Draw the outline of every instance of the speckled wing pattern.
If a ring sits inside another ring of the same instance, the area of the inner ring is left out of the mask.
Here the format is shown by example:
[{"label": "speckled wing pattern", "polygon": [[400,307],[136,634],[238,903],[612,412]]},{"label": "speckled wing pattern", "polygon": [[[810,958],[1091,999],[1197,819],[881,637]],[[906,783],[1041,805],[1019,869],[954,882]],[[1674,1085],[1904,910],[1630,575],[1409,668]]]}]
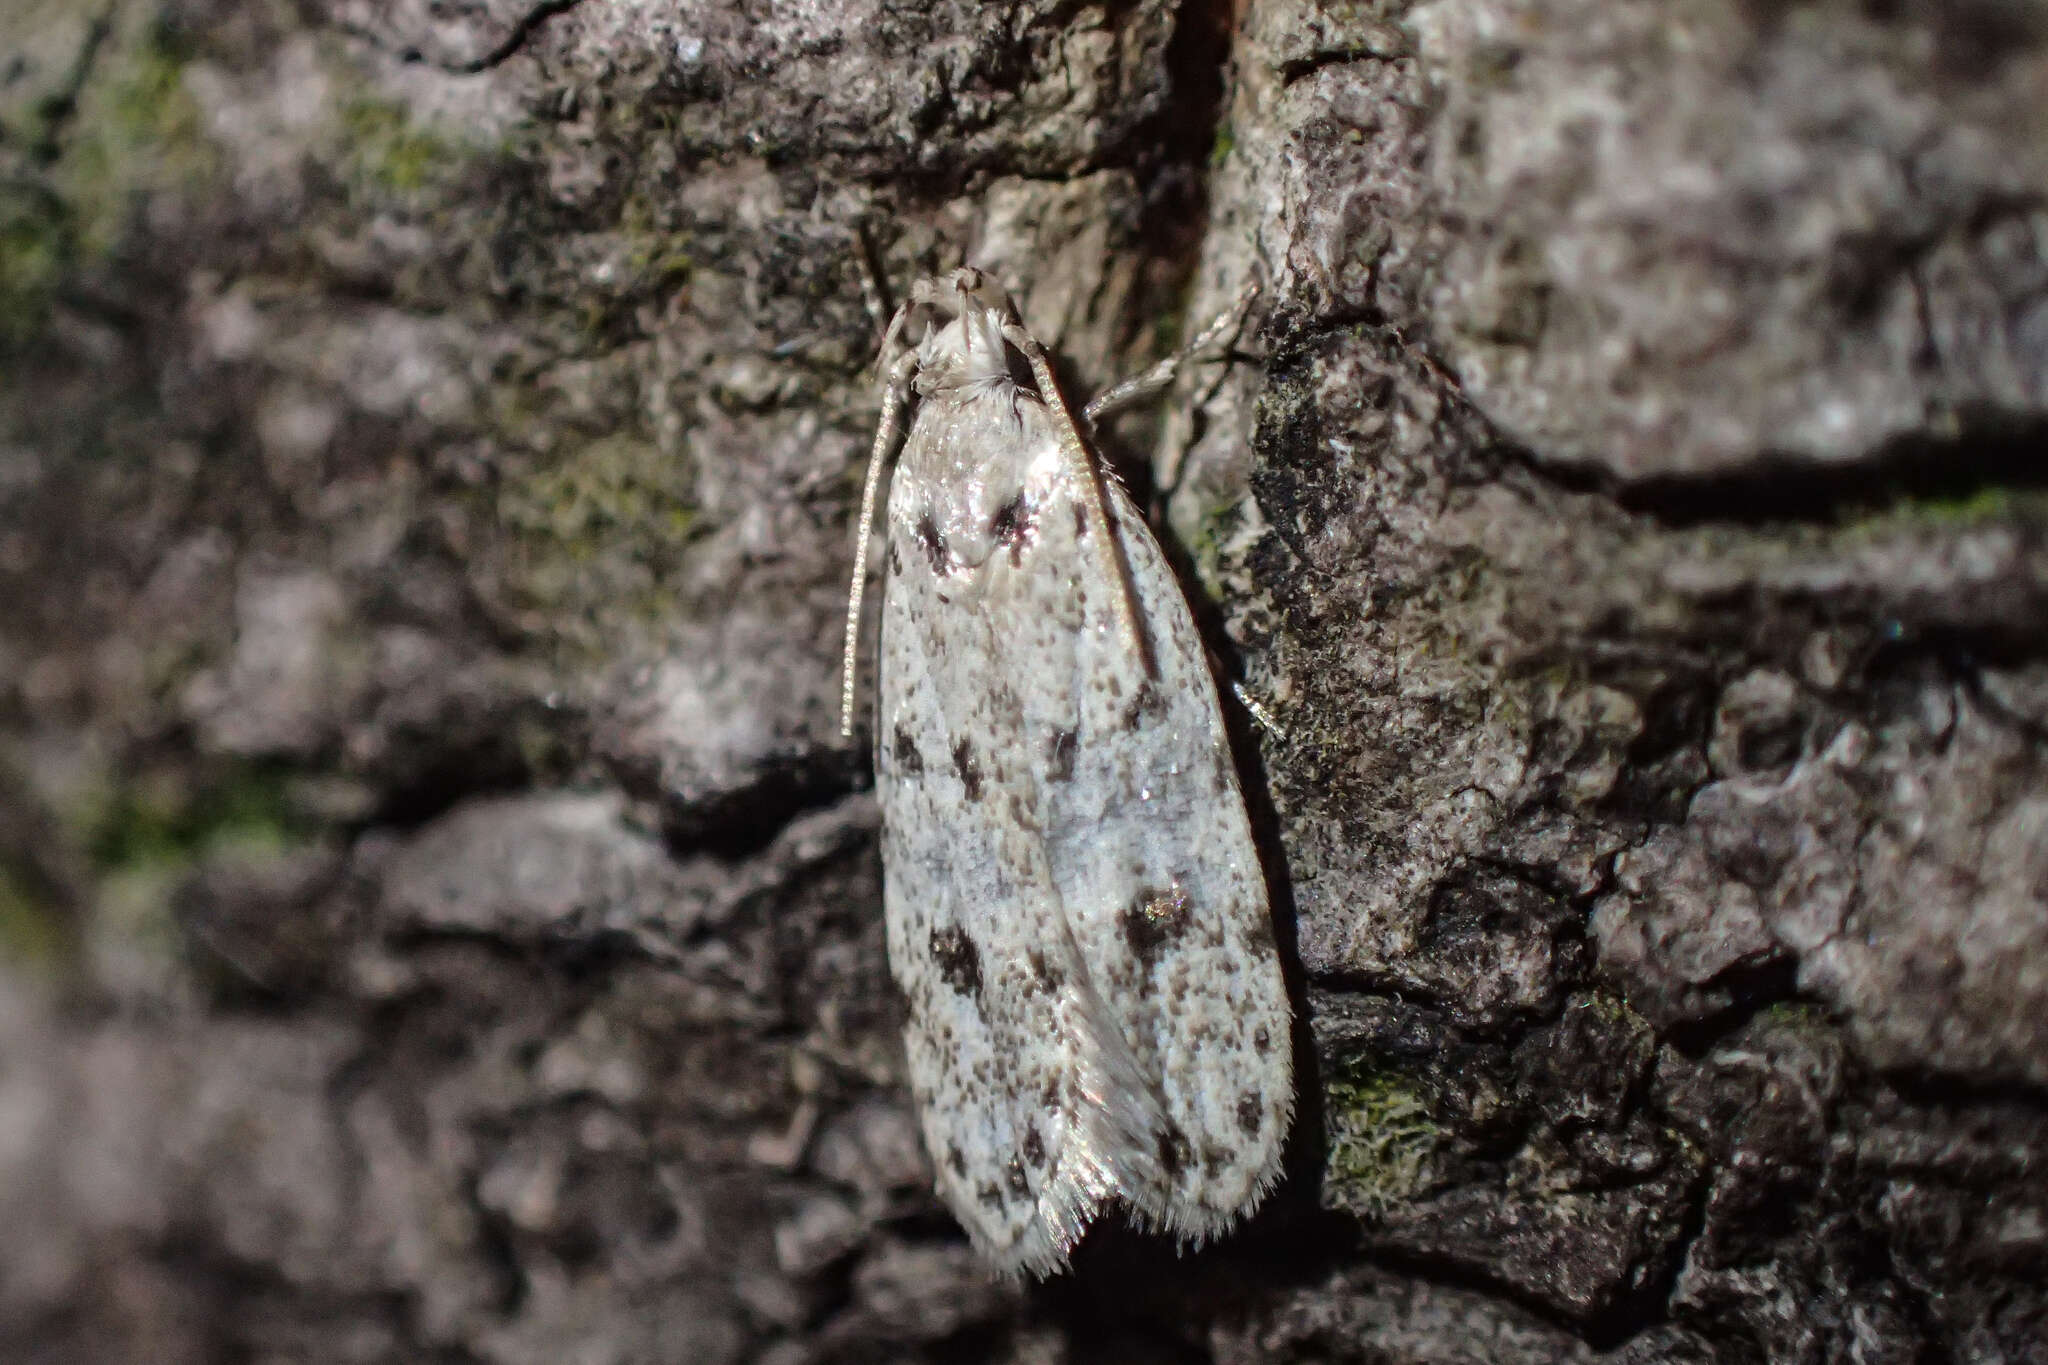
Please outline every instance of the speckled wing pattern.
[{"label": "speckled wing pattern", "polygon": [[[1082,463],[1068,413],[1016,379],[1000,331],[1010,305],[974,271],[960,271],[947,286],[928,281],[913,298],[956,299],[956,317],[915,349],[916,415],[898,460],[888,503],[876,742],[890,967],[908,1000],[907,1058],[939,1192],[989,1260],[1004,1270],[1054,1273],[1103,1205],[1120,1201],[1141,1224],[1199,1243],[1252,1209],[1276,1180],[1293,1101],[1288,1010],[1263,881],[1204,650],[1177,582],[1139,512],[1120,488]],[[1105,572],[1099,539],[1108,510],[1125,581]]]}]

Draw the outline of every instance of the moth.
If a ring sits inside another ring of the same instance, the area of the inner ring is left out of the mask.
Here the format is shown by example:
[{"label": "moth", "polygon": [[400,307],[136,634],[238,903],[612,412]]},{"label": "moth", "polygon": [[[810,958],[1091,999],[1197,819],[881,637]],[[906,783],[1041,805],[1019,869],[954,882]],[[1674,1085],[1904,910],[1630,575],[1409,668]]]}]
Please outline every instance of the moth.
[{"label": "moth", "polygon": [[[863,495],[847,627],[842,730],[851,736],[862,591],[880,473],[901,440],[887,506],[875,743],[890,968],[908,1003],[907,1063],[939,1194],[996,1268],[1045,1276],[1061,1270],[1092,1219],[1116,1203],[1139,1225],[1200,1244],[1254,1208],[1276,1181],[1293,1105],[1288,1007],[1263,878],[1204,647],[1177,582],[1137,506],[1098,461],[1038,345],[999,286],[978,269],[917,283],[885,334],[883,406]],[[1165,365],[1090,405],[1086,418],[1164,383]]]}]

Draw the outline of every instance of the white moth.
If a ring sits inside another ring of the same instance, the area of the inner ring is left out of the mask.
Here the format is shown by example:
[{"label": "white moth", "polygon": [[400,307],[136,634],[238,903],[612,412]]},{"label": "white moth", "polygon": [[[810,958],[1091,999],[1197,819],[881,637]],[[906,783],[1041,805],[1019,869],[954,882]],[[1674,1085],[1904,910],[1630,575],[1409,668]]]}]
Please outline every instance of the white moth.
[{"label": "white moth", "polygon": [[[1203,645],[1173,574],[1134,503],[1099,467],[1044,358],[1001,289],[967,268],[945,281],[921,280],[884,340],[885,398],[864,496],[848,621],[844,729],[850,734],[861,592],[879,474],[915,403],[889,496],[876,741],[889,964],[908,1001],[907,1061],[939,1192],[984,1255],[1003,1271],[1057,1272],[1102,1206],[1119,1200],[1139,1223],[1199,1244],[1253,1209],[1276,1180],[1293,1103],[1289,1015],[1263,880]],[[1106,398],[1161,385],[1165,367]],[[905,341],[905,325],[923,319],[922,340]]]}]

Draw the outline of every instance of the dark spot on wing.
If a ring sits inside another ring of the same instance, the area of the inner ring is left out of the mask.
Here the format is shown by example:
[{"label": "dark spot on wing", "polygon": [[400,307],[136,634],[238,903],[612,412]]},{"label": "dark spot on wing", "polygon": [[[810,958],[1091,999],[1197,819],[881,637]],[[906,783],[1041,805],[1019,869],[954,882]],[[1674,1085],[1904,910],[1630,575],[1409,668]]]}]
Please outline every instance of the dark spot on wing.
[{"label": "dark spot on wing", "polygon": [[1074,532],[1076,539],[1083,539],[1088,535],[1090,525],[1086,507],[1083,503],[1077,500],[1073,505],[1074,517]]},{"label": "dark spot on wing", "polygon": [[1205,1148],[1203,1155],[1203,1171],[1212,1179],[1220,1175],[1222,1171],[1235,1162],[1235,1154],[1229,1149],[1212,1146]]},{"label": "dark spot on wing", "polygon": [[1027,963],[1034,978],[1047,993],[1057,993],[1064,983],[1064,974],[1056,964],[1049,960],[1043,950],[1034,948],[1027,950]]},{"label": "dark spot on wing", "polygon": [[1188,1165],[1194,1155],[1187,1140],[1176,1128],[1159,1133],[1157,1140],[1157,1154],[1161,1167],[1169,1178],[1177,1177]]},{"label": "dark spot on wing", "polygon": [[1183,935],[1191,920],[1189,899],[1184,888],[1177,885],[1166,891],[1145,890],[1121,914],[1122,927],[1126,941],[1132,952],[1149,969],[1165,949]]},{"label": "dark spot on wing", "polygon": [[1272,1042],[1267,1028],[1262,1025],[1255,1029],[1252,1041],[1255,1051],[1262,1056],[1270,1053],[1272,1048]]},{"label": "dark spot on wing", "polygon": [[958,925],[948,925],[932,929],[929,939],[929,949],[942,977],[956,992],[973,999],[979,999],[982,985],[979,951],[971,938]]},{"label": "dark spot on wing", "polygon": [[903,561],[897,546],[892,539],[887,546],[887,559],[890,573],[892,577],[900,577],[903,572]]},{"label": "dark spot on wing", "polygon": [[1027,1126],[1022,1146],[1022,1152],[1025,1163],[1034,1170],[1042,1168],[1045,1163],[1046,1154],[1043,1140],[1036,1126]]},{"label": "dark spot on wing", "polygon": [[1024,708],[1022,699],[1014,687],[1006,681],[998,681],[990,687],[988,695],[988,713],[992,720],[1022,725]]},{"label": "dark spot on wing", "polygon": [[946,1155],[946,1164],[958,1179],[965,1180],[967,1169],[963,1151],[957,1143],[949,1143]]},{"label": "dark spot on wing", "polygon": [[916,776],[923,772],[924,766],[921,753],[913,737],[904,725],[898,724],[893,728],[891,753],[896,771],[907,776]]},{"label": "dark spot on wing", "polygon": [[1247,930],[1246,941],[1247,947],[1260,956],[1270,956],[1276,951],[1272,924],[1267,915],[1261,914],[1255,918]]},{"label": "dark spot on wing", "polygon": [[993,1209],[999,1210],[1005,1206],[1001,1190],[992,1182],[985,1182],[977,1188],[977,1197],[979,1201]]},{"label": "dark spot on wing", "polygon": [[1024,493],[1020,490],[992,515],[989,525],[989,533],[997,543],[1010,549],[1013,566],[1020,563],[1023,550],[1032,537],[1034,519]]},{"label": "dark spot on wing", "polygon": [[1014,1158],[1006,1164],[1006,1180],[1013,1196],[1021,1200],[1029,1197],[1030,1189],[1024,1166],[1020,1160]]},{"label": "dark spot on wing", "polygon": [[1137,730],[1149,720],[1164,715],[1168,708],[1166,698],[1148,679],[1140,683],[1133,698],[1127,706],[1122,717],[1124,727],[1128,730]]},{"label": "dark spot on wing", "polygon": [[952,572],[952,557],[946,542],[931,513],[927,510],[918,520],[915,530],[916,537],[927,558],[934,573],[943,576]]},{"label": "dark spot on wing", "polygon": [[1256,1137],[1262,1127],[1264,1115],[1264,1108],[1261,1096],[1255,1091],[1246,1091],[1241,1096],[1236,1107],[1236,1117],[1240,1127],[1248,1137]]},{"label": "dark spot on wing", "polygon": [[1074,759],[1078,738],[1078,731],[1067,729],[1055,729],[1047,743],[1048,780],[1065,782],[1072,779],[1074,767]]},{"label": "dark spot on wing", "polygon": [[965,790],[966,797],[970,802],[979,800],[982,793],[982,773],[970,742],[965,737],[954,744],[951,751],[954,768]]}]

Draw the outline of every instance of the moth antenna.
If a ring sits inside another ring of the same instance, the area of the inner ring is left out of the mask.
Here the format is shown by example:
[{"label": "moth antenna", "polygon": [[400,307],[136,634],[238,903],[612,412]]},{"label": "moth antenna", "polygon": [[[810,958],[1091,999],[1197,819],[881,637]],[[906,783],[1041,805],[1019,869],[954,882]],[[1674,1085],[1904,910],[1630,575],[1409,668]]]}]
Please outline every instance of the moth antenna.
[{"label": "moth antenna", "polygon": [[1119,544],[1114,521],[1098,463],[1083,440],[1074,415],[1061,392],[1045,352],[1020,322],[1006,319],[1001,330],[1004,338],[1028,359],[1040,395],[1053,415],[1058,441],[1070,471],[1092,505],[1103,529],[1096,552],[1109,579],[1118,584],[1117,607],[1126,640],[1148,677],[1157,678],[1158,671],[1140,621],[1134,588]]},{"label": "moth antenna", "polygon": [[884,326],[883,319],[893,315],[888,300],[887,284],[877,265],[878,255],[865,222],[855,221],[854,232],[856,249],[854,254],[861,285],[863,300],[873,326]]},{"label": "moth antenna", "polygon": [[[841,739],[851,739],[854,730],[853,713],[856,698],[859,631],[878,486],[891,447],[902,435],[901,418],[910,379],[916,368],[917,351],[904,349],[889,366],[885,379],[882,410],[865,478],[857,533],[856,552],[849,594],[843,657]],[[910,304],[906,303],[890,326],[890,339],[894,338]]]}]

